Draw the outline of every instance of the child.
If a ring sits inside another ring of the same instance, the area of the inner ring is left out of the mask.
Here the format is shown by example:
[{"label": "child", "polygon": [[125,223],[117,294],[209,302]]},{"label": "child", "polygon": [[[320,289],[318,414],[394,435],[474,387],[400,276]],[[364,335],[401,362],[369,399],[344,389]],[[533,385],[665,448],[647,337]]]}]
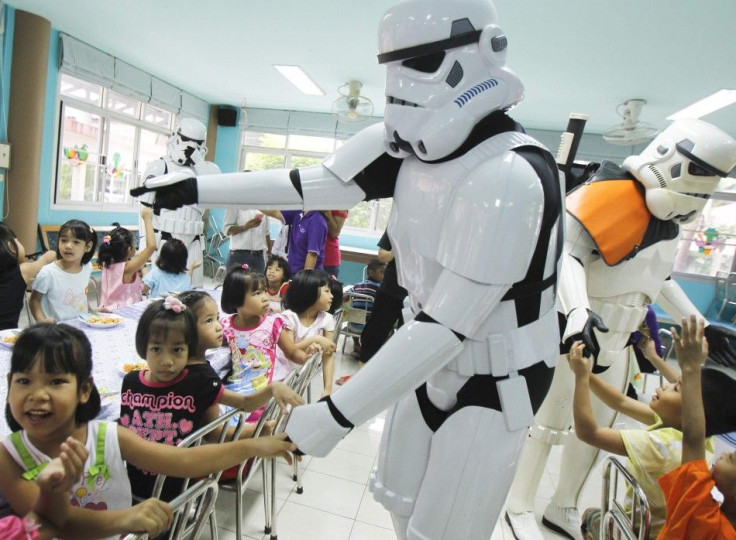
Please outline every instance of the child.
[{"label": "child", "polygon": [[139,275],[140,271],[156,250],[156,242],[152,222],[153,212],[150,207],[142,206],[140,214],[145,228],[146,247],[137,254],[132,233],[119,225],[103,238],[99,249],[98,260],[102,268],[101,293],[98,305],[100,311],[111,311],[119,307],[137,302],[142,300],[143,282]]},{"label": "child", "polygon": [[171,238],[164,243],[154,266],[143,278],[144,286],[143,292],[148,294],[152,298],[162,298],[191,288],[191,277],[194,271],[201,263],[197,262],[192,263],[187,272],[187,262],[188,252],[185,244],[180,240]]},{"label": "child", "polygon": [[267,293],[269,297],[271,311],[278,313],[282,311],[281,305],[283,297],[288,289],[291,274],[288,261],[282,257],[274,255],[268,259],[266,267]]},{"label": "child", "polygon": [[[309,269],[298,272],[294,277],[284,299],[284,311],[281,315],[285,321],[286,328],[293,330],[297,348],[304,350],[315,345],[322,349],[322,366],[324,386],[322,398],[332,393],[332,379],[334,372],[334,354],[336,347],[332,340],[335,324],[333,316],[327,311],[331,309],[333,298],[331,290],[331,278],[325,271]],[[285,357],[279,355],[275,380],[283,380],[294,367]],[[304,363],[296,361],[297,365]]]},{"label": "child", "polygon": [[[706,387],[701,384],[701,377],[707,371],[700,368],[708,353],[708,344],[704,337],[704,321],[691,316],[689,320],[682,318],[682,338],[675,329],[671,329],[678,362],[682,371],[682,465],[660,478],[659,482],[667,500],[667,520],[658,538],[669,540],[704,539],[736,539],[736,452],[724,453],[718,458],[710,471],[705,459],[704,437],[707,432],[707,414],[702,397],[706,392]],[[733,409],[730,400],[722,402],[723,407]]]},{"label": "child", "polygon": [[50,539],[67,520],[69,508],[69,491],[81,475],[88,453],[84,445],[70,437],[61,446],[60,457],[53,460],[39,473],[35,480],[40,490],[39,496],[34,505],[33,510],[24,518],[12,515],[0,519],[0,537],[6,540]]},{"label": "child", "polygon": [[[240,391],[250,393],[266,387],[273,379],[277,345],[293,361],[304,364],[309,354],[303,349],[296,349],[292,332],[284,327],[284,322],[281,317],[268,312],[269,302],[266,292],[266,280],[263,274],[250,271],[246,264],[232,269],[227,273],[223,285],[221,303],[223,311],[229,315],[222,319],[223,334],[231,351],[232,359],[232,371],[226,381],[238,384],[233,387]],[[260,418],[262,409],[252,414],[248,420],[252,423]]]},{"label": "child", "polygon": [[[374,300],[383,278],[386,265],[377,259],[371,259],[367,266],[367,279],[356,284],[352,287],[351,292],[369,296]],[[350,307],[357,309],[367,309],[366,320],[369,318],[374,303],[356,299],[351,301]],[[356,356],[360,355],[361,348],[359,338],[353,335],[353,352]],[[348,323],[348,330],[359,333],[363,331],[364,324],[352,323]]]},{"label": "child", "polygon": [[[223,329],[218,319],[218,307],[213,298],[205,292],[192,290],[181,294],[178,299],[193,313],[196,320],[198,340],[198,345],[188,360],[186,365],[190,372],[206,380],[219,381],[218,375],[206,359],[205,354],[208,349],[220,347],[223,342]],[[249,411],[254,411],[266,404],[272,396],[283,409],[288,405],[294,406],[303,404],[303,399],[287,386],[280,382],[273,382],[251,394],[244,395],[225,389],[220,400],[222,405]],[[252,424],[250,429],[246,428],[242,431],[242,436],[252,436]]]},{"label": "child", "polygon": [[[217,445],[205,445],[186,449],[146,441],[130,430],[112,423],[94,420],[100,409],[100,397],[91,376],[92,364],[91,345],[82,331],[67,325],[38,324],[22,332],[12,351],[5,419],[15,432],[5,439],[0,447],[0,489],[16,514],[26,515],[38,497],[38,485],[25,479],[36,471],[39,465],[58,457],[60,444],[70,437],[83,442],[90,453],[82,479],[73,489],[69,523],[63,529],[62,536],[69,538],[88,536],[91,531],[103,538],[145,529],[151,522],[151,513],[161,511],[158,503],[144,503],[131,509],[131,489],[124,463],[163,474],[180,477],[198,477],[219,471],[257,455],[268,457],[284,456],[290,461],[287,451],[295,451],[295,445],[285,442],[283,436],[249,439]],[[153,349],[158,354],[170,353],[167,343]],[[187,344],[174,347],[173,355],[186,353]],[[176,341],[181,338],[176,331],[166,335]],[[102,508],[117,512],[98,512]],[[151,410],[151,418],[155,420],[155,410]]]},{"label": "child", "polygon": [[92,270],[90,262],[94,254],[97,241],[96,233],[84,222],[79,220],[69,220],[60,227],[56,253],[58,259],[55,263],[44,266],[39,273],[33,283],[33,290],[29,303],[33,317],[38,322],[55,322],[74,318],[88,313],[87,291]]},{"label": "child", "polygon": [[[651,512],[650,538],[655,538],[663,524],[666,512],[664,497],[657,483],[659,477],[675,468],[680,461],[681,441],[681,404],[680,383],[666,384],[657,390],[649,405],[628,397],[595,375],[590,373],[590,359],[583,357],[583,342],[575,342],[569,354],[570,366],[575,375],[575,385],[573,407],[576,434],[579,439],[591,445],[614,454],[629,457],[627,467],[647,496]],[[703,371],[703,377],[708,381],[704,393],[708,411],[708,427],[706,435],[709,439],[704,442],[712,459],[714,448],[713,435],[729,432],[736,428],[736,422],[732,412],[723,407],[724,396],[736,391],[736,381],[717,370],[708,369]],[[607,406],[649,426],[646,430],[636,429],[620,430],[598,426],[594,417],[589,393],[590,389]],[[600,515],[600,509],[587,509],[583,516],[583,528],[590,537],[597,538]]]},{"label": "child", "polygon": [[53,250],[47,252],[37,260],[26,262],[24,247],[17,239],[13,231],[5,223],[0,222],[0,330],[17,328],[28,284],[32,282],[42,267],[56,260],[56,254]]}]

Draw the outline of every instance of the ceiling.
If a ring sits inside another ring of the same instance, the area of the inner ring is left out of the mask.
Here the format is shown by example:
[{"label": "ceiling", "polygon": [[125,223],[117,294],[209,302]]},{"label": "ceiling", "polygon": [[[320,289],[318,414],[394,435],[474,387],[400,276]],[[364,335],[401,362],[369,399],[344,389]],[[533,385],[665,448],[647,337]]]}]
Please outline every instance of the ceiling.
[{"label": "ceiling", "polygon": [[[52,26],[149,72],[214,104],[327,112],[338,95],[337,88],[351,79],[363,81],[363,93],[374,101],[377,115],[383,114],[385,68],[377,64],[377,27],[382,14],[394,0],[250,0],[16,0],[5,0],[10,5],[48,18]],[[524,80],[526,97],[511,115],[528,127],[563,130],[570,112],[589,113],[588,132],[600,133],[620,122],[615,106],[633,97],[648,100],[640,119],[663,129],[668,123],[664,117],[721,88],[736,88],[736,3],[731,0],[495,0],[499,21],[509,40],[508,65]],[[327,94],[321,97],[303,95],[274,70],[273,64],[300,64]],[[736,104],[703,118],[736,136]]]}]

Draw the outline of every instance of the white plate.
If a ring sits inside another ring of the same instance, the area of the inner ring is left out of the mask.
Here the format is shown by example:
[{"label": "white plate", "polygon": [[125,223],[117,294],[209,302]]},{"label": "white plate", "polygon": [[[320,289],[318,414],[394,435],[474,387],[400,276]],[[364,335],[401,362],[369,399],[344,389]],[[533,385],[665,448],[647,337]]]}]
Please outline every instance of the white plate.
[{"label": "white plate", "polygon": [[17,336],[21,333],[21,329],[7,329],[0,332],[0,345],[12,349],[15,342],[13,341],[7,341],[5,340],[13,337],[17,338]]},{"label": "white plate", "polygon": [[[103,316],[97,315],[90,315],[86,317],[80,316],[79,318],[83,323],[91,327],[98,328],[111,328],[117,326],[123,322],[123,318],[116,315]],[[97,322],[103,319],[109,319],[115,322]]]}]

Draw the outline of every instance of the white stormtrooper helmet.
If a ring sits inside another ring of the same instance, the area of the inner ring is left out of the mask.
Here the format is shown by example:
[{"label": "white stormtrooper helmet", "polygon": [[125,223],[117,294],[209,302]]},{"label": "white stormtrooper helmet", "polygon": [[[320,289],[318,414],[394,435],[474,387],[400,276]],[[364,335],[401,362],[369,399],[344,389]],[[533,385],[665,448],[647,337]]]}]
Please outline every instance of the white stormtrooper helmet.
[{"label": "white stormtrooper helmet", "polygon": [[680,223],[689,223],[695,219],[717,187],[721,178],[727,176],[736,164],[736,141],[726,133],[706,122],[695,119],[683,119],[674,122],[648,145],[640,155],[626,157],[622,166],[643,184],[646,190],[646,204],[652,215],[663,220],[674,220]]},{"label": "white stormtrooper helmet", "polygon": [[507,39],[498,26],[495,8],[490,0],[411,0],[397,4],[385,13],[379,27],[379,63],[387,64],[386,105],[384,116],[386,151],[396,157],[405,157],[411,153],[426,161],[436,160],[448,155],[460,146],[480,119],[494,111],[508,109],[523,99],[523,86],[519,78],[505,66]]},{"label": "white stormtrooper helmet", "polygon": [[205,145],[206,133],[206,127],[201,121],[191,118],[181,118],[177,128],[168,141],[167,150],[168,157],[178,164],[188,166],[195,165],[203,161],[207,150]]}]

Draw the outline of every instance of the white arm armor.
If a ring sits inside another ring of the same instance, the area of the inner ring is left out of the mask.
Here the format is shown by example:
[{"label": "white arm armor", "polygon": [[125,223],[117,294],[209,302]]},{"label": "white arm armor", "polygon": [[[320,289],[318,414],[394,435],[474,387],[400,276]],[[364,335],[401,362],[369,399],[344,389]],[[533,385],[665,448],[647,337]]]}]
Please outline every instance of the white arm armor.
[{"label": "white arm armor", "polygon": [[[365,193],[351,179],[383,154],[383,124],[379,123],[365,129],[355,135],[326,159],[323,164],[291,171],[287,170],[270,170],[197,176],[198,204],[207,207],[233,207],[259,209],[325,210],[351,208],[365,199]],[[298,174],[302,195],[297,192],[291,179],[291,174]]]},{"label": "white arm armor", "polygon": [[[355,377],[330,397],[331,401],[348,422],[354,426],[363,423],[376,415],[420,385],[455,357],[461,351],[462,343],[450,329],[438,324],[414,320],[401,327],[361,371],[359,376]],[[350,427],[341,427],[331,413],[326,402],[319,402],[314,404],[295,408],[286,429],[289,437],[301,451],[319,457],[325,456],[340,440],[349,431]]]},{"label": "white arm armor", "polygon": [[[686,295],[678,283],[673,279],[669,279],[664,282],[656,301],[670,316],[678,325],[682,317],[688,317],[693,313],[699,318],[705,318]],[[706,318],[705,325],[708,326],[709,322]]]},{"label": "white arm armor", "polygon": [[559,289],[559,301],[562,312],[568,316],[567,324],[562,338],[563,342],[573,335],[581,333],[588,319],[588,311],[590,307],[587,285],[587,275],[584,263],[590,256],[594,248],[592,240],[587,232],[577,221],[566,213],[565,231],[566,235],[565,245],[562,255],[562,272]]}]

